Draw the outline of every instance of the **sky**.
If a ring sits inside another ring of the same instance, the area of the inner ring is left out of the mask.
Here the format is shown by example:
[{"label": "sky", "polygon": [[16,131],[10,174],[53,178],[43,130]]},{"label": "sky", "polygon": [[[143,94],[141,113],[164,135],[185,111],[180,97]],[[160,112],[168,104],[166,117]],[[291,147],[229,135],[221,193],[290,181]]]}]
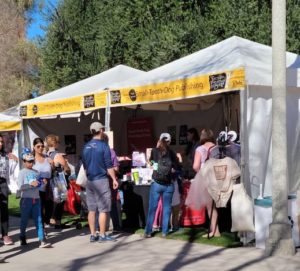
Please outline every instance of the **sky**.
[{"label": "sky", "polygon": [[[40,27],[43,26],[47,26],[47,23],[43,17],[40,10],[37,8],[35,8],[32,12],[32,23],[28,26],[27,31],[27,38],[31,40],[33,40],[39,37],[39,36],[44,37],[45,33],[45,31]],[[49,2],[52,6],[56,6],[58,1],[59,0],[46,0],[45,3],[45,7]]]}]

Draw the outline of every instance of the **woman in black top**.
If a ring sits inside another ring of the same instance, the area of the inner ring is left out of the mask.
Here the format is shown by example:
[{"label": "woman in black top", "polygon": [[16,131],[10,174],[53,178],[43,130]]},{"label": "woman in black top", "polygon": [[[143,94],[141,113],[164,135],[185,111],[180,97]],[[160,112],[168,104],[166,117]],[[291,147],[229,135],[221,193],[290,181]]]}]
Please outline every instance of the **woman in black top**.
[{"label": "woman in black top", "polygon": [[169,147],[171,140],[171,136],[167,133],[160,134],[161,135],[156,148],[153,149],[151,153],[150,160],[153,165],[153,173],[152,177],[153,181],[150,188],[149,207],[148,215],[145,230],[144,237],[147,238],[151,237],[153,224],[158,203],[161,196],[163,200],[163,210],[162,231],[162,235],[164,238],[168,234],[169,228],[169,222],[171,211],[171,206],[174,189],[173,178],[172,174],[178,167],[178,161],[176,155]]}]

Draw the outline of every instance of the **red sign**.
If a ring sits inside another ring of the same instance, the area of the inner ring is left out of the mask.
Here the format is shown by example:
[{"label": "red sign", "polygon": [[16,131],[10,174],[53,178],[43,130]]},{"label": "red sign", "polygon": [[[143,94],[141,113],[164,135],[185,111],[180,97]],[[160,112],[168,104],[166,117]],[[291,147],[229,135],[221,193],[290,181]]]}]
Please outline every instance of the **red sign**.
[{"label": "red sign", "polygon": [[138,119],[133,119],[128,121],[127,124],[127,129],[128,151],[130,155],[133,151],[146,152],[146,148],[150,148],[154,146],[154,141],[152,131],[153,131],[152,118],[142,118]]}]

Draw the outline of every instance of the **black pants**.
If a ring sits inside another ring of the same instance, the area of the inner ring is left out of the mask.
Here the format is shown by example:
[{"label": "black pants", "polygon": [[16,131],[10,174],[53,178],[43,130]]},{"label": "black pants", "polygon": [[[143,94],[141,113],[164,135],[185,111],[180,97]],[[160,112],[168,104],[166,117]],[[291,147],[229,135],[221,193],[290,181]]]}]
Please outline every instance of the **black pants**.
[{"label": "black pants", "polygon": [[42,220],[43,226],[46,222],[46,224],[50,224],[50,220],[52,215],[53,209],[53,201],[47,197],[47,192],[40,191],[39,194],[40,194],[41,206],[41,210]]},{"label": "black pants", "polygon": [[0,184],[0,213],[1,231],[2,237],[8,235],[8,224],[9,218],[8,207],[8,203],[9,189],[7,184],[6,181]]},{"label": "black pants", "polygon": [[53,207],[52,218],[56,220],[56,222],[59,221],[59,222],[61,221],[64,210],[64,204],[65,202],[58,203],[54,202],[53,205]]}]

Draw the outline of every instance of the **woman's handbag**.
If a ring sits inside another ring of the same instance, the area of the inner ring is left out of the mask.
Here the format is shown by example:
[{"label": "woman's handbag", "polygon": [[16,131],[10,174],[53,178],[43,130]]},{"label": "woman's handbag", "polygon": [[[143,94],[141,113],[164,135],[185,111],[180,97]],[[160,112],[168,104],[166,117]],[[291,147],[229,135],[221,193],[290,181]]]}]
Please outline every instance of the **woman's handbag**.
[{"label": "woman's handbag", "polygon": [[87,178],[86,172],[82,164],[78,173],[77,179],[76,180],[76,184],[80,185],[82,187],[86,187],[88,179]]},{"label": "woman's handbag", "polygon": [[243,184],[241,183],[233,185],[233,193],[231,201],[231,206],[232,226],[231,230],[232,232],[241,231],[249,231],[254,232],[255,230],[253,220],[253,204],[251,199],[246,192]]}]

